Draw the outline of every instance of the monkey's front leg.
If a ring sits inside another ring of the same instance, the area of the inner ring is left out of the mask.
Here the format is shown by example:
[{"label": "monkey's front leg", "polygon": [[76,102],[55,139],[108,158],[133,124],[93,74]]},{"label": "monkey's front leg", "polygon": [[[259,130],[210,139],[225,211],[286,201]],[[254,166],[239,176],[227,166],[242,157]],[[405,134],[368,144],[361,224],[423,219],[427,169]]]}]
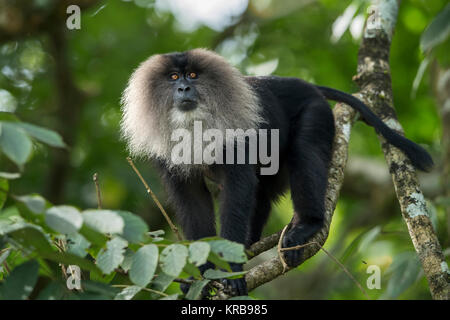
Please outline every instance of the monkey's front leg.
[{"label": "monkey's front leg", "polygon": [[[247,236],[251,214],[254,209],[257,184],[257,178],[253,166],[244,164],[240,165],[225,165],[224,186],[222,193],[221,210],[221,236],[226,239],[240,243],[245,244]],[[244,278],[238,279],[224,279],[223,283],[231,288],[238,295],[247,295],[247,286]],[[233,272],[238,272],[243,270],[243,264],[229,263]]]},{"label": "monkey's front leg", "polygon": [[187,240],[197,240],[201,238],[214,236],[216,235],[215,224],[214,210],[212,198],[201,176],[192,176],[188,178],[182,177],[167,170],[165,166],[161,164],[160,170],[163,180],[165,186],[171,203],[174,207],[177,220]]},{"label": "monkey's front leg", "polygon": [[[169,171],[164,164],[160,164],[159,168],[171,202],[175,209],[177,221],[180,225],[185,236],[188,240],[197,240],[204,237],[216,236],[214,211],[212,198],[206,186],[202,177],[198,176],[194,176],[187,178],[181,177]],[[198,268],[202,274],[208,269],[215,268],[212,263],[208,262]],[[180,289],[186,294],[191,286],[186,284],[181,284]]]}]

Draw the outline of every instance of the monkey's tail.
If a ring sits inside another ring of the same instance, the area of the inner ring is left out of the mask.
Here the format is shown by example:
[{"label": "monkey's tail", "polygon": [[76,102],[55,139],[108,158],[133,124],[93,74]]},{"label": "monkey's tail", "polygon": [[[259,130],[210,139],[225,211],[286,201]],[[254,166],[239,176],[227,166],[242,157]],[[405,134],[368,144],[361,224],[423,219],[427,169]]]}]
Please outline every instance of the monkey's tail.
[{"label": "monkey's tail", "polygon": [[430,155],[425,149],[391,129],[360,100],[351,95],[335,89],[321,86],[317,86],[318,88],[327,99],[345,103],[349,105],[360,113],[367,123],[373,127],[390,143],[404,152],[416,168],[423,171],[429,171],[433,166],[433,161]]}]

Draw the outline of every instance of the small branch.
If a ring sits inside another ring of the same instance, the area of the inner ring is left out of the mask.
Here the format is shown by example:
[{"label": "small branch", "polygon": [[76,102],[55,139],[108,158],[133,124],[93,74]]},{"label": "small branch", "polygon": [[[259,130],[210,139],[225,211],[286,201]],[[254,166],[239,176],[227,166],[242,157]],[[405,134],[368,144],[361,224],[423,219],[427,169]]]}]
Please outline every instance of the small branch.
[{"label": "small branch", "polygon": [[102,209],[102,206],[101,195],[98,180],[98,173],[94,173],[93,178],[94,183],[96,188],[97,199],[98,205],[98,209]]},{"label": "small branch", "polygon": [[282,247],[282,242],[284,238],[286,232],[289,226],[290,225],[286,225],[283,229],[280,236],[277,247],[278,257],[280,260],[282,264],[283,268],[283,273],[285,273],[289,268],[289,267],[284,258],[284,255],[281,253],[284,251]]},{"label": "small branch", "polygon": [[278,231],[278,232],[268,236],[251,245],[246,251],[247,256],[251,259],[252,258],[274,247],[278,242],[280,238],[282,231],[282,230]]},{"label": "small branch", "polygon": [[172,230],[176,235],[179,241],[183,240],[176,226],[175,226],[170,218],[155,195],[138,170],[130,157],[126,157],[130,165],[138,176],[141,181],[145,187],[147,191],[148,194],[150,194],[153,200],[156,204],[167,221],[169,225]]},{"label": "small branch", "polygon": [[11,272],[10,268],[9,267],[7,262],[5,261],[4,260],[3,265],[7,273],[10,274]]},{"label": "small branch", "polygon": [[323,251],[337,264],[341,267],[341,268],[348,276],[358,287],[368,300],[370,300],[370,298],[366,291],[364,289],[345,266],[335,257],[325,249],[318,243],[314,241],[305,244],[287,248],[281,248],[280,250],[281,252],[300,249],[312,244],[316,244]]},{"label": "small branch", "polygon": [[186,284],[189,284],[190,285],[194,283],[196,281],[194,280],[185,279],[179,278],[177,278],[172,281],[174,282]]}]

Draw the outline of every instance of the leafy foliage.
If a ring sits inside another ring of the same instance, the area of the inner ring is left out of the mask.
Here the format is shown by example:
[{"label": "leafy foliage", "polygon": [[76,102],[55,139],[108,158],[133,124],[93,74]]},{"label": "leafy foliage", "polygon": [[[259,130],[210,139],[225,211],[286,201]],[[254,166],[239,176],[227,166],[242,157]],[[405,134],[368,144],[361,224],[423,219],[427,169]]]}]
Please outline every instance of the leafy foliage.
[{"label": "leafy foliage", "polygon": [[[111,210],[91,209],[81,212],[75,207],[66,205],[54,206],[41,196],[34,195],[12,196],[16,203],[13,214],[0,214],[0,237],[3,249],[0,256],[0,264],[12,262],[9,258],[12,252],[21,255],[20,264],[11,263],[12,271],[7,271],[4,282],[0,287],[0,294],[5,299],[28,299],[32,294],[39,299],[108,299],[127,300],[135,298],[139,292],[147,290],[153,294],[144,298],[157,298],[175,299],[183,296],[178,288],[177,293],[169,295],[164,292],[178,276],[196,275],[196,279],[185,299],[197,299],[209,280],[204,280],[197,267],[207,262],[211,248],[225,258],[215,257],[215,261],[220,261],[221,265],[241,259],[244,254],[243,247],[225,240],[209,240],[193,242],[173,243],[160,237],[162,232],[149,232],[146,223],[139,217],[129,212]],[[65,269],[78,266],[91,280],[81,282],[83,292],[67,290],[63,283]],[[35,285],[39,277],[46,278],[47,285],[43,290],[35,291]],[[2,180],[3,191],[2,205],[5,201],[8,189],[7,180]],[[123,289],[119,291],[115,286],[117,282]],[[185,267],[188,273],[182,272]]]}]

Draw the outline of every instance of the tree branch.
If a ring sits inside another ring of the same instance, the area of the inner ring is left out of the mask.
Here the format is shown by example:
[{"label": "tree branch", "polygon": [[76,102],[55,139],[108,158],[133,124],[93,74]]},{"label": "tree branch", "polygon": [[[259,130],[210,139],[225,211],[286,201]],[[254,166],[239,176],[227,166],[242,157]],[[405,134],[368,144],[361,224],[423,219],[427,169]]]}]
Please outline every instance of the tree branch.
[{"label": "tree branch", "polygon": [[[405,221],[415,249],[418,255],[428,282],[433,299],[449,299],[449,270],[444,258],[441,247],[432,226],[427,206],[419,185],[415,170],[403,152],[386,142],[383,137],[379,136],[385,158],[388,164],[403,217]],[[384,122],[394,130],[403,134],[403,129],[397,119],[393,105],[393,98],[389,66],[389,60],[390,41],[397,15],[398,3],[394,0],[383,0],[377,5],[376,10],[381,23],[369,24],[364,35],[359,53],[358,64],[358,74],[355,79],[362,89],[363,99],[372,110],[381,117]]]}]

